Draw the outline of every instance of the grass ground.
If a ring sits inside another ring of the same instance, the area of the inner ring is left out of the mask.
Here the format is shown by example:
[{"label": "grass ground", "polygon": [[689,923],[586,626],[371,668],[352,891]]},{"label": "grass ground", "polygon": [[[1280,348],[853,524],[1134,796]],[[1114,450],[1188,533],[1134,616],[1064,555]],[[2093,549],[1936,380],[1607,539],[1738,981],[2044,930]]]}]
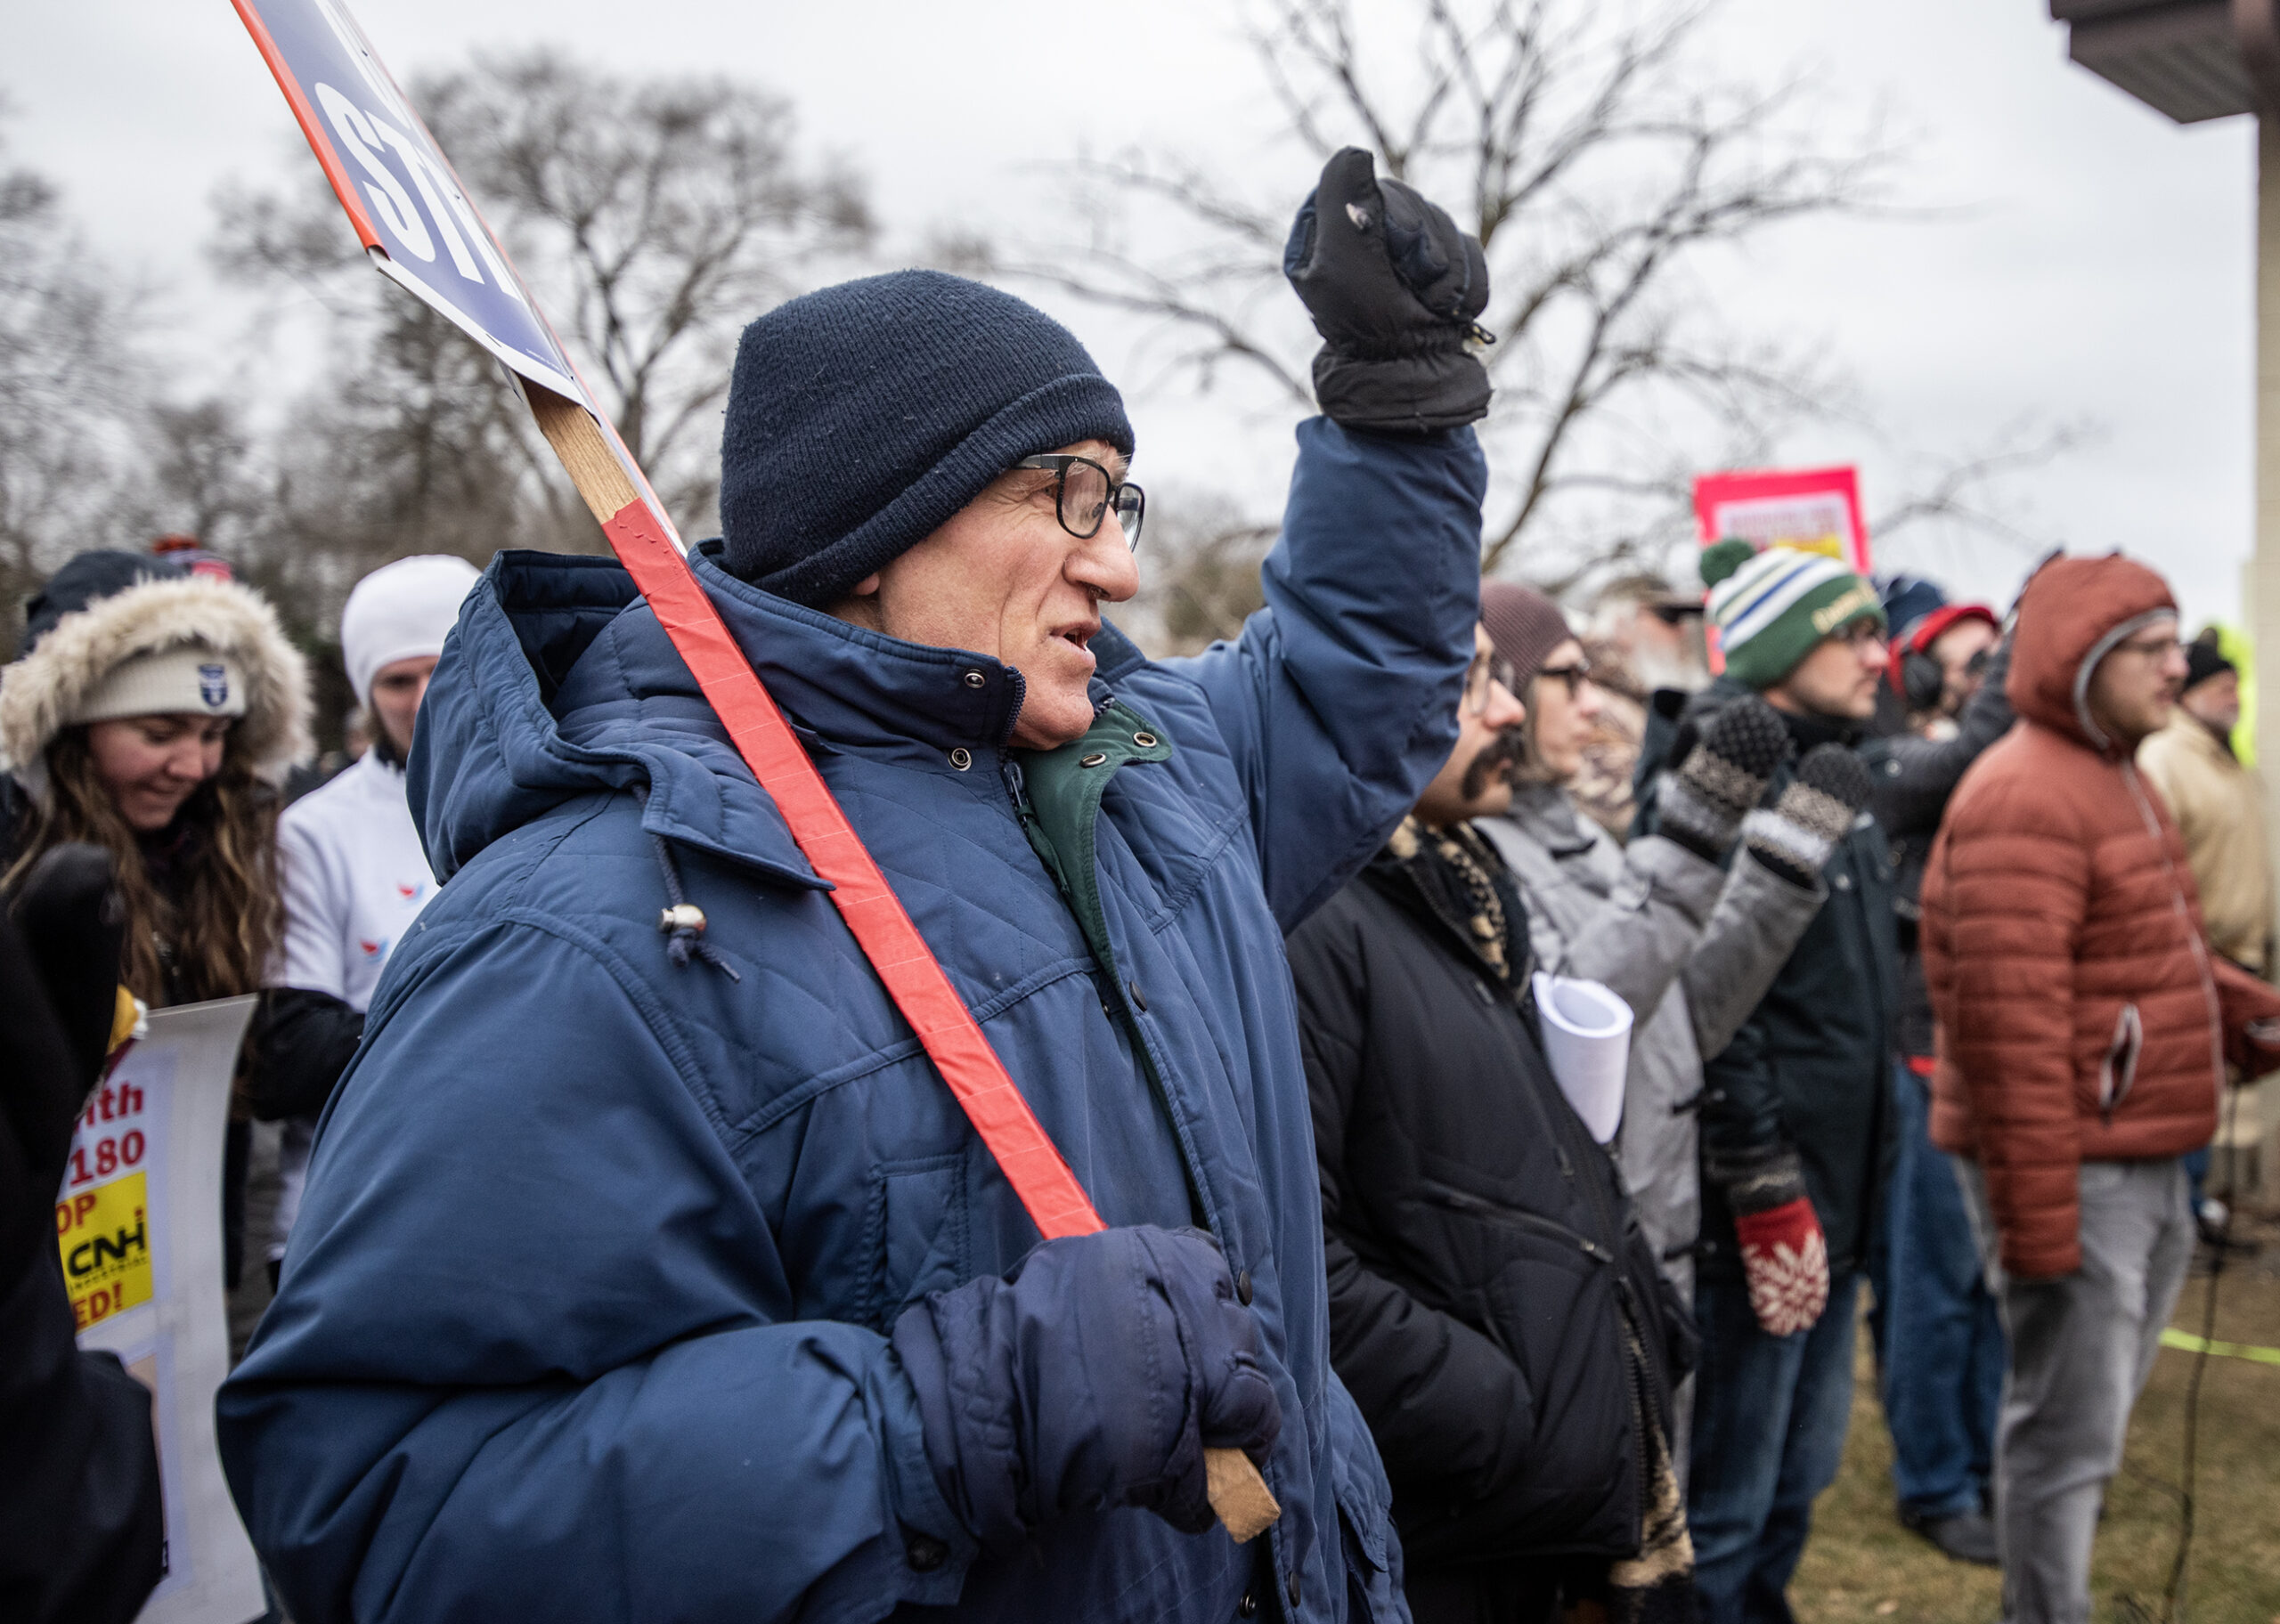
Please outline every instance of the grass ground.
[{"label": "grass ground", "polygon": [[[1803,1624],[1847,1624],[1896,1620],[1934,1624],[1992,1624],[1999,1618],[1999,1586],[1994,1571],[1951,1562],[1899,1524],[1893,1514],[1890,1441],[1875,1396],[1864,1328],[1852,1426],[1843,1473],[1817,1506],[1814,1533],[1792,1588],[1792,1604]],[[2227,1357],[2207,1360],[2201,1399],[2196,1527],[2180,1624],[2280,1624],[2280,1367]],[[2142,1616],[2158,1620],[2178,1542],[2178,1506],[2170,1486],[2178,1480],[2186,1392],[2195,1356],[2165,1348],[2133,1419],[2124,1471],[2112,1487],[2093,1568],[2097,1620],[2134,1624]],[[2280,1347],[2280,1224],[2264,1223],[2254,1230],[2265,1247],[2259,1257],[2228,1266],[2218,1291],[2217,1339]],[[2173,1324],[2198,1335],[2208,1283],[2197,1275],[2186,1287]]]}]

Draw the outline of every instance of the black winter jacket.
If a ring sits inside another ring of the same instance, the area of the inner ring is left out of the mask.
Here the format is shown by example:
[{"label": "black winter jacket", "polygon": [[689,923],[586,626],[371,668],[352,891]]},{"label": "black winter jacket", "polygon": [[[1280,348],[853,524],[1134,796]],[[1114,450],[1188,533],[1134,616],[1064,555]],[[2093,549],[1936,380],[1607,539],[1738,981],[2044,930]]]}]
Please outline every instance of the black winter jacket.
[{"label": "black winter jacket", "polygon": [[[1692,1361],[1692,1327],[1670,1295],[1621,1189],[1613,1162],[1565,1102],[1518,1007],[1396,867],[1380,859],[1289,938],[1322,1178],[1332,1361],[1372,1426],[1394,1490],[1396,1520],[1411,1563],[1421,1566],[1560,1554],[1627,1555],[1639,1547],[1645,1404],[1667,1436],[1670,1388]],[[1523,954],[1527,932],[1515,893],[1508,906]],[[1626,1320],[1645,1352],[1643,1363],[1627,1352]]]},{"label": "black winter jacket", "polygon": [[80,1352],[51,1215],[77,1114],[107,1029],[97,1002],[93,1045],[77,1043],[60,1014],[29,946],[0,906],[0,1619],[20,1624],[126,1624],[162,1576],[163,1519],[151,1393],[111,1353]]},{"label": "black winter jacket", "polygon": [[[1830,894],[1759,1005],[1723,1052],[1706,1064],[1701,1122],[1705,1170],[1698,1257],[1702,1277],[1739,1278],[1741,1269],[1730,1211],[1709,1173],[1714,1160],[1787,1146],[1799,1155],[1809,1195],[1825,1232],[1832,1277],[1865,1267],[1897,1149],[1892,1122],[1892,1064],[1896,1052],[1898,963],[1893,868],[1882,829],[1864,811],[1823,868]],[[1655,778],[1682,719],[1702,729],[1722,706],[1748,690],[1722,677],[1680,705],[1656,694],[1642,745],[1635,835],[1656,828]],[[1797,754],[1847,735],[1828,720],[1783,713]],[[1768,793],[1769,805],[1788,784],[1793,767],[1785,762]]]},{"label": "black winter jacket", "polygon": [[1940,742],[1906,735],[1871,740],[1861,748],[1875,787],[1870,809],[1887,837],[1895,873],[1894,903],[1898,922],[1899,969],[1898,1045],[1904,1057],[1931,1057],[1934,1052],[1934,1020],[1918,944],[1918,897],[1931,848],[1950,796],[1969,765],[2011,728],[2015,718],[2006,691],[2011,645],[2007,637],[1998,647],[1977,691],[1959,713],[1956,736]]}]

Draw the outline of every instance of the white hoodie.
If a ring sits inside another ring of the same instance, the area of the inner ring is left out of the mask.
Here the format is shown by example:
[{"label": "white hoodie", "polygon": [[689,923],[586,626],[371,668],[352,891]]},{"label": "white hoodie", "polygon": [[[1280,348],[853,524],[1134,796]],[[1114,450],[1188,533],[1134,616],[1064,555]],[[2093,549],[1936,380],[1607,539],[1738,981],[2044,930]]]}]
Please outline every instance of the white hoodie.
[{"label": "white hoodie", "polygon": [[407,803],[404,774],[372,750],[323,785],[286,808],[279,822],[279,857],[287,917],[277,985],[324,993],[361,1013],[367,1011],[387,956],[436,888],[433,875]]}]

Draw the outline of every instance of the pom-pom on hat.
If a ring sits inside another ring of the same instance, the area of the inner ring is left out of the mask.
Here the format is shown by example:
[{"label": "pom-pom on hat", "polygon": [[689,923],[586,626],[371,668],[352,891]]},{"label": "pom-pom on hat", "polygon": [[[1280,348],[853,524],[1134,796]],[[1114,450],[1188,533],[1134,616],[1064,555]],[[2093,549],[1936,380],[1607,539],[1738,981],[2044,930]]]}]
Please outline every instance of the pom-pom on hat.
[{"label": "pom-pom on hat", "polygon": [[1761,692],[1780,681],[1823,639],[1863,619],[1884,625],[1886,613],[1874,584],[1831,556],[1781,546],[1755,550],[1747,541],[1728,539],[1706,548],[1699,562],[1700,574],[1710,589],[1705,613],[1718,635],[1729,676]]},{"label": "pom-pom on hat", "polygon": [[1021,459],[1095,438],[1130,456],[1135,440],[1120,397],[1073,334],[1034,306],[986,285],[933,271],[907,271],[838,284],[791,301],[751,323],[741,338],[725,414],[720,497],[725,568],[761,589],[812,607],[826,607],[944,524]]}]

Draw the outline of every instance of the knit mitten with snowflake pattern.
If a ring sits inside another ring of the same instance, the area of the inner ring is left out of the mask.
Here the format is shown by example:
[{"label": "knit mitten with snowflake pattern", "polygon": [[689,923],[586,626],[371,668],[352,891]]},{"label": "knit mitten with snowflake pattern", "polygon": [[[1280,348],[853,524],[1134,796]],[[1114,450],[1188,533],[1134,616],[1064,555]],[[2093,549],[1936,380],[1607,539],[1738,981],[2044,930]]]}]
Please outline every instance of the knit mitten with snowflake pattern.
[{"label": "knit mitten with snowflake pattern", "polygon": [[1723,1190],[1732,1213],[1752,1309],[1767,1335],[1784,1337],[1815,1325],[1828,1301],[1829,1276],[1825,1235],[1805,1190],[1796,1152],[1780,1148],[1742,1157],[1706,1157],[1705,1173]]}]

